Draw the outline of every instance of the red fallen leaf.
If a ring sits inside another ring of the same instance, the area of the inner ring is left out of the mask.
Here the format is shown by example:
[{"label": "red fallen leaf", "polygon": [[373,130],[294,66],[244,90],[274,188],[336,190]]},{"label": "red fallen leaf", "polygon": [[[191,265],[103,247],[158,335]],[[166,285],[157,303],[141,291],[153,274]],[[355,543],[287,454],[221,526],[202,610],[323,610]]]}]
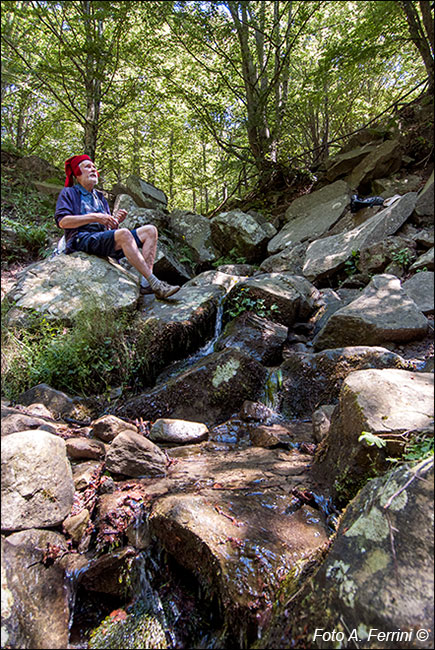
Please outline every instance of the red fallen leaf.
[{"label": "red fallen leaf", "polygon": [[127,613],[122,609],[118,609],[113,611],[109,614],[110,618],[114,621],[118,621],[125,620],[127,617]]},{"label": "red fallen leaf", "polygon": [[212,486],[213,489],[222,489],[223,487],[224,486],[220,483],[214,483]]}]

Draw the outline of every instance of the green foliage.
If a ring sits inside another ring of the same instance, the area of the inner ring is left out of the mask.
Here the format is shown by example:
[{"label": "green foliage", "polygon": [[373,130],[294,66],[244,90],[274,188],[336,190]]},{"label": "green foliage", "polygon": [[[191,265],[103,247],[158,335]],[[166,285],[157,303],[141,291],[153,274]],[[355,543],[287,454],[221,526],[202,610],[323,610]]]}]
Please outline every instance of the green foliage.
[{"label": "green foliage", "polygon": [[370,446],[377,446],[378,448],[382,448],[386,446],[386,440],[371,432],[363,431],[357,440],[360,442],[364,441]]},{"label": "green foliage", "polygon": [[126,317],[106,312],[103,319],[97,306],[89,306],[78,315],[72,325],[68,327],[60,323],[49,321],[46,317],[35,314],[25,329],[2,327],[2,391],[7,398],[12,399],[18,394],[39,383],[46,383],[55,388],[70,393],[89,395],[110,390],[111,386],[126,385],[135,373],[137,363],[135,351],[130,344]]},{"label": "green foliage", "polygon": [[217,267],[225,265],[242,264],[246,264],[247,262],[246,257],[237,254],[236,248],[232,248],[227,254],[222,256],[213,262],[212,265],[215,268],[219,268]]},{"label": "green foliage", "polygon": [[391,258],[393,262],[398,264],[406,270],[409,266],[413,258],[412,252],[408,248],[404,248],[391,254]]},{"label": "green foliage", "polygon": [[229,300],[225,308],[225,318],[226,320],[235,318],[246,311],[251,311],[264,318],[271,318],[279,311],[279,307],[275,304],[268,307],[266,305],[265,299],[261,298],[251,298],[248,294],[244,293],[246,290],[242,288],[233,298]]},{"label": "green foliage", "polygon": [[434,437],[433,432],[424,432],[415,434],[407,444],[402,458],[407,461],[417,461],[419,462],[433,455],[434,453]]},{"label": "green foliage", "polygon": [[37,191],[28,186],[23,174],[15,174],[13,183],[10,174],[4,173],[1,179],[2,188],[1,209],[2,243],[2,260],[9,262],[29,258],[33,259],[44,254],[47,248],[51,236],[56,230],[53,217],[53,205],[49,206],[46,200],[39,195]]},{"label": "green foliage", "polygon": [[360,252],[357,250],[352,250],[351,258],[346,261],[344,266],[346,275],[347,274],[350,278],[358,272],[358,264],[360,256]]}]

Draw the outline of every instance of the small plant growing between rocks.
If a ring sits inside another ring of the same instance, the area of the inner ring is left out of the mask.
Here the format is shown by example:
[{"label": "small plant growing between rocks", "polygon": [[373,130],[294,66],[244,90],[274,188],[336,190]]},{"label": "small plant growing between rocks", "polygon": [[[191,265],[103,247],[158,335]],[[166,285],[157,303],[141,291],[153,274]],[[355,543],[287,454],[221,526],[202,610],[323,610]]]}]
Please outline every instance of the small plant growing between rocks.
[{"label": "small plant growing between rocks", "polygon": [[357,273],[358,273],[358,264],[360,256],[360,251],[356,250],[352,250],[351,257],[346,261],[344,266],[346,275],[349,277],[351,277]]},{"label": "small plant growing between rocks", "polygon": [[265,299],[261,298],[253,298],[243,292],[246,290],[242,288],[239,294],[236,295],[232,300],[226,312],[226,316],[232,319],[247,311],[251,311],[264,318],[270,318],[279,311],[279,307],[276,305],[272,305],[268,308],[266,305]]},{"label": "small plant growing between rocks", "polygon": [[404,248],[391,254],[392,261],[402,267],[406,270],[409,266],[412,260],[412,253],[408,248]]}]

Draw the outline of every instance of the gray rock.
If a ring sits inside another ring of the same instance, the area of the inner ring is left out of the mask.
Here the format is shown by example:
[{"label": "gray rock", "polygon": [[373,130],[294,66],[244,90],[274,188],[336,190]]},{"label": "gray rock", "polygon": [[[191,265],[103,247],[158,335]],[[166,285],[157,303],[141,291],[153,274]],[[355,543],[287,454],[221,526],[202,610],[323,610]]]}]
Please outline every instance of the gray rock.
[{"label": "gray rock", "polygon": [[417,216],[423,218],[426,222],[427,218],[432,218],[433,223],[434,211],[434,173],[433,171],[430,177],[422,191],[419,193],[415,208],[415,212]]},{"label": "gray rock", "polygon": [[227,348],[232,348],[237,349],[246,354],[251,356],[261,363],[267,366],[278,365],[282,358],[282,349],[287,336],[288,328],[278,323],[275,323],[265,318],[262,318],[251,312],[245,312],[229,322],[220,336],[215,345],[215,351],[220,351]]},{"label": "gray rock", "polygon": [[316,336],[313,342],[315,348],[319,350],[341,346],[358,345],[380,345],[389,341],[402,342],[416,340],[425,336],[428,329],[428,322],[424,315],[401,287],[399,279],[392,275],[383,274],[374,277],[370,283],[358,298],[349,304],[333,313],[325,325]]},{"label": "gray rock", "polygon": [[420,256],[414,263],[410,268],[410,271],[417,271],[421,270],[434,271],[434,246],[428,252]]},{"label": "gray rock", "polygon": [[279,391],[280,409],[283,414],[288,417],[308,417],[320,406],[337,402],[340,390],[344,379],[353,371],[372,368],[400,368],[405,369],[409,368],[408,362],[398,355],[382,347],[361,346],[328,349],[317,353],[294,353],[288,357],[280,367],[281,375],[281,387]]},{"label": "gray rock", "polygon": [[400,145],[397,140],[388,140],[379,145],[364,158],[351,172],[345,179],[352,189],[362,194],[370,193],[371,187],[371,183],[373,180],[387,176],[399,169],[401,164]]},{"label": "gray rock", "polygon": [[1,437],[21,431],[35,429],[44,430],[54,434],[58,433],[56,425],[40,418],[23,414],[12,414],[1,420]]},{"label": "gray rock", "polygon": [[404,195],[405,193],[417,191],[420,189],[422,181],[422,177],[412,174],[408,174],[407,176],[401,179],[395,178],[385,178],[377,179],[372,182],[372,191],[374,195],[389,198],[397,194]]},{"label": "gray rock", "polygon": [[65,538],[55,531],[32,529],[15,533],[2,540],[1,562],[2,566],[2,647],[29,649],[68,648],[70,605],[66,577],[58,562],[44,565],[43,558],[48,546],[59,549],[59,556],[68,551]]},{"label": "gray rock", "polygon": [[311,243],[307,250],[303,271],[303,275],[311,281],[322,279],[343,268],[344,264],[352,255],[352,251],[362,251],[375,243],[383,241],[387,236],[395,233],[406,221],[412,214],[416,200],[416,193],[408,193],[392,205],[382,210],[353,230],[317,240]]},{"label": "gray rock", "polygon": [[326,559],[315,574],[301,587],[296,603],[292,600],[292,612],[303,611],[303,617],[289,616],[288,603],[295,590],[289,590],[283,594],[283,604],[277,606],[262,642],[261,648],[291,647],[291,639],[298,638],[301,644],[312,648],[331,649],[331,636],[344,639],[334,646],[351,647],[345,640],[354,634],[359,647],[371,650],[382,648],[386,650],[418,648],[430,648],[434,645],[433,596],[433,458],[414,467],[400,466],[387,474],[369,482],[346,509]]},{"label": "gray rock", "polygon": [[377,145],[373,144],[370,137],[370,143],[366,143],[359,147],[336,155],[326,161],[326,179],[330,183],[352,171],[368,154],[375,150]]},{"label": "gray rock", "polygon": [[416,304],[418,308],[425,314],[434,314],[434,273],[430,271],[417,273],[403,283],[402,288],[407,294]]},{"label": "gray rock", "polygon": [[217,270],[214,271],[210,270],[199,274],[184,284],[184,287],[192,286],[197,287],[206,287],[212,285],[218,285],[225,288],[227,292],[238,282],[247,278],[249,276],[234,275]]},{"label": "gray rock", "polygon": [[212,240],[216,249],[226,254],[231,252],[236,256],[244,257],[248,263],[254,263],[262,260],[265,253],[268,241],[276,234],[276,230],[272,224],[268,223],[262,223],[256,218],[250,214],[245,213],[239,210],[234,210],[229,212],[221,213],[211,219],[210,223],[212,234]]},{"label": "gray rock", "polygon": [[51,259],[47,259],[24,270],[20,278],[8,294],[8,298],[15,303],[15,309],[26,312],[36,312],[52,319],[72,320],[82,310],[87,308],[98,309],[102,313],[115,310],[135,308],[139,295],[139,283],[134,276],[113,261],[79,252],[68,255],[59,255]]},{"label": "gray rock", "polygon": [[203,422],[209,427],[219,422],[223,422],[239,409],[246,399],[256,399],[262,394],[266,377],[266,369],[254,359],[234,349],[227,349],[222,352],[211,354],[192,365],[189,369],[173,377],[166,382],[158,385],[153,389],[131,399],[118,409],[118,415],[122,417],[141,417],[145,420],[154,421],[159,418],[165,417]]},{"label": "gray rock", "polygon": [[157,477],[165,475],[167,462],[165,456],[157,446],[143,436],[132,431],[124,431],[117,436],[112,443],[106,455],[106,468],[111,472],[131,477]]},{"label": "gray rock", "polygon": [[34,527],[47,527],[59,525],[69,513],[73,502],[74,490],[71,467],[66,456],[66,446],[64,440],[50,433],[39,430],[31,430],[11,434],[2,440],[2,529],[7,530],[21,530]]},{"label": "gray rock", "polygon": [[120,209],[126,210],[128,214],[120,227],[132,229],[151,224],[155,226],[160,231],[168,226],[169,220],[167,213],[160,207],[148,208],[139,207],[130,195],[121,192],[116,198],[113,210],[114,215]]},{"label": "gray rock", "polygon": [[[159,301],[151,297],[146,310],[138,314],[136,320],[136,329],[138,338],[137,353],[143,361],[143,376],[145,385],[150,385],[164,367],[175,360],[182,359],[195,352],[213,336],[215,328],[219,302],[225,294],[225,287],[213,284],[206,286],[183,286],[174,297],[166,301]],[[133,420],[138,416],[134,415]]]},{"label": "gray rock", "polygon": [[73,438],[69,438],[66,442],[66,447],[68,456],[73,459],[104,459],[106,451],[104,443],[98,440],[93,440],[83,437],[77,437]]},{"label": "gray rock", "polygon": [[323,405],[317,409],[313,412],[312,417],[313,436],[316,442],[318,443],[326,437],[329,432],[331,421],[332,415],[337,405]]},{"label": "gray rock", "polygon": [[296,275],[302,275],[302,270],[308,243],[303,243],[301,244],[291,245],[283,250],[266,258],[260,265],[259,270],[263,273],[270,273],[287,272]]},{"label": "gray rock", "polygon": [[99,418],[92,423],[92,434],[104,442],[111,442],[120,432],[127,430],[131,430],[135,432],[138,432],[137,426],[133,424],[120,419],[113,415],[106,415]]},{"label": "gray rock", "polygon": [[350,202],[350,187],[343,181],[338,181],[314,192],[302,196],[294,200],[286,212],[286,224],[277,235],[270,240],[267,247],[268,253],[273,254],[290,246],[307,240],[312,241],[319,238],[331,228],[340,218],[344,213]]},{"label": "gray rock", "polygon": [[200,264],[213,262],[216,258],[216,252],[212,244],[211,233],[210,220],[201,215],[182,210],[176,210],[170,216],[170,225],[171,229],[183,242],[183,244],[188,246],[192,253],[195,262]]},{"label": "gray rock", "polygon": [[159,442],[180,444],[200,442],[207,438],[208,432],[207,426],[200,422],[194,422],[190,421],[166,418],[162,418],[157,420],[151,427],[149,439],[154,442]]},{"label": "gray rock", "polygon": [[[327,450],[316,458],[318,470],[328,477],[328,482],[332,483],[335,496],[341,499],[349,500],[367,479],[380,471],[384,471],[389,465],[385,458],[393,456],[400,456],[406,436],[400,437],[404,433],[423,431],[433,427],[434,403],[434,374],[395,369],[368,369],[352,372],[346,377],[341,388],[338,407],[335,411],[326,441]],[[363,432],[384,436],[386,444],[382,447],[357,441]]]},{"label": "gray rock", "polygon": [[137,204],[139,206],[145,208],[162,207],[166,207],[167,203],[167,197],[165,193],[151,184],[134,175],[130,175],[126,181],[126,186],[129,193]]},{"label": "gray rock", "polygon": [[16,398],[17,403],[25,406],[30,405],[36,401],[40,402],[49,409],[53,414],[63,416],[74,416],[77,408],[78,402],[61,391],[52,388],[46,384],[39,384],[20,394]]},{"label": "gray rock", "polygon": [[[247,308],[258,313],[264,312],[265,317],[288,327],[297,321],[306,319],[313,311],[320,295],[317,289],[302,276],[297,276],[284,272],[280,273],[260,274],[237,284],[228,294],[225,305],[226,309],[238,308],[250,301]],[[261,309],[254,307],[252,303],[260,305]]]}]

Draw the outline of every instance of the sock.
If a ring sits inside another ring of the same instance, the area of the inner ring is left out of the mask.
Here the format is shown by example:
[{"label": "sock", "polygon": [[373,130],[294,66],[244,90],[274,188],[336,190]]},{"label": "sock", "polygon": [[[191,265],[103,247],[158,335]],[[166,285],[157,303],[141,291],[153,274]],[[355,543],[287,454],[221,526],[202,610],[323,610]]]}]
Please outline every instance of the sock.
[{"label": "sock", "polygon": [[158,289],[159,285],[160,287],[160,282],[157,277],[153,275],[155,274],[151,274],[148,279],[148,282],[151,287],[153,290]]},{"label": "sock", "polygon": [[145,288],[149,288],[150,286],[150,285],[146,277],[142,275],[140,283],[141,287]]}]

